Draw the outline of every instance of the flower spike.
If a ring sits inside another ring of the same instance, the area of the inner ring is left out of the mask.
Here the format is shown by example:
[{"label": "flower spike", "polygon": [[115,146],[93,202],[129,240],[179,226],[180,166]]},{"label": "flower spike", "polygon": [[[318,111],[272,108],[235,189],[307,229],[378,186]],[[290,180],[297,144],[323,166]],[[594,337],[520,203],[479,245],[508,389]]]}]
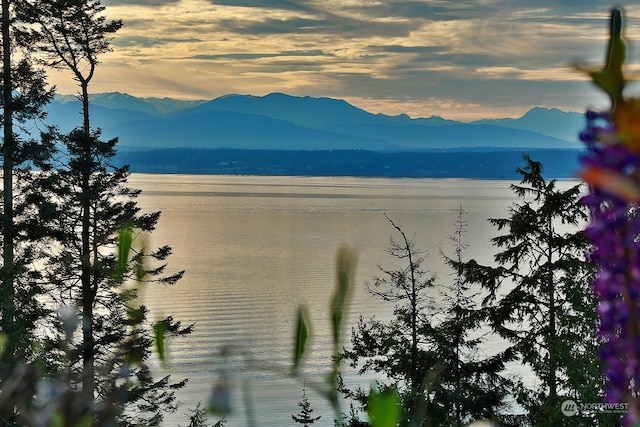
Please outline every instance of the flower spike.
[{"label": "flower spike", "polygon": [[598,334],[601,343],[600,356],[606,367],[606,390],[605,401],[609,403],[628,403],[628,411],[622,420],[625,427],[637,427],[640,417],[640,242],[640,155],[640,99],[623,96],[626,80],[623,70],[627,48],[622,37],[622,11],[614,8],[611,15],[610,37],[605,66],[602,70],[589,72],[595,84],[607,94],[611,101],[611,111],[586,113],[587,126],[581,137],[588,149],[582,159],[581,178],[590,184],[590,194],[584,197],[583,201],[591,210],[591,219],[585,233],[594,246],[590,257],[599,267],[598,276],[593,283],[593,290],[598,299],[597,311],[600,318]]},{"label": "flower spike", "polygon": [[612,10],[610,22],[610,37],[606,59],[606,66],[600,71],[593,71],[589,73],[595,84],[606,92],[610,96],[613,112],[623,101],[623,92],[626,82],[623,72],[623,68],[626,57],[626,46],[622,36],[622,13],[620,9],[616,8]]}]

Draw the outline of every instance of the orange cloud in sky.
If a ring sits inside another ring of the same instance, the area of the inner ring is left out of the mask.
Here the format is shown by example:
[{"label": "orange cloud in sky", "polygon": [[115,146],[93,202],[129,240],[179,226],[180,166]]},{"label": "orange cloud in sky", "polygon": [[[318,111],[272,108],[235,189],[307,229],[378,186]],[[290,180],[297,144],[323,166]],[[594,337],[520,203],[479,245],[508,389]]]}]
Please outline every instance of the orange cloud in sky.
[{"label": "orange cloud in sky", "polygon": [[[342,98],[370,111],[391,114],[406,113],[415,117],[435,115],[459,119],[517,116],[533,106],[555,107],[567,110],[582,110],[590,99],[599,99],[582,75],[571,70],[572,61],[601,64],[608,31],[608,6],[589,0],[571,5],[561,0],[493,2],[472,1],[406,2],[385,2],[370,0],[271,0],[266,2],[253,0],[104,0],[109,18],[122,19],[126,23],[113,40],[113,51],[103,56],[91,89],[93,93],[117,91],[143,97],[170,97],[182,99],[210,99],[230,93],[262,95],[273,92]],[[76,89],[70,75],[53,71],[49,77],[60,93],[74,93]],[[633,24],[640,19],[640,6],[626,6],[629,37],[640,41],[640,33]]]}]

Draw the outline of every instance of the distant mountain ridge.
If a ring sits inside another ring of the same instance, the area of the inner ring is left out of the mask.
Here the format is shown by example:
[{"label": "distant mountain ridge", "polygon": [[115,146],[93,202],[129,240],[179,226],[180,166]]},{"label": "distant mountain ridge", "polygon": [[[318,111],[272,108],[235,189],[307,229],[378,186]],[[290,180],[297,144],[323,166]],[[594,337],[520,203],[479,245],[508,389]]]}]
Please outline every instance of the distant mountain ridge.
[{"label": "distant mountain ridge", "polygon": [[475,124],[483,124],[492,125],[532,131],[562,139],[572,141],[576,141],[580,132],[586,124],[584,114],[573,112],[564,112],[555,108],[550,109],[538,107],[534,107],[521,117],[517,119],[508,118],[500,119],[486,119],[473,122]]},{"label": "distant mountain ridge", "polygon": [[[111,109],[120,109],[145,112],[152,115],[161,115],[188,108],[195,107],[203,103],[208,102],[207,100],[178,100],[170,98],[138,98],[125,93],[115,92],[90,94],[90,102],[95,105]],[[56,95],[55,100],[62,104],[78,102],[77,96],[73,95]]]},{"label": "distant mountain ridge", "polygon": [[[116,92],[92,95],[92,125],[101,128],[105,138],[119,137],[121,149],[140,150],[176,148],[306,150],[367,150],[389,152],[443,150],[473,150],[580,149],[577,136],[585,121],[581,114],[537,107],[518,119],[493,119],[466,123],[435,117],[413,119],[406,115],[392,116],[367,112],[340,99],[328,98],[300,97],[277,93],[262,96],[242,95],[227,95],[211,100],[184,101],[167,98],[139,98],[126,94]],[[50,122],[57,124],[64,132],[80,124],[80,105],[74,96],[62,95],[49,105]]]}]

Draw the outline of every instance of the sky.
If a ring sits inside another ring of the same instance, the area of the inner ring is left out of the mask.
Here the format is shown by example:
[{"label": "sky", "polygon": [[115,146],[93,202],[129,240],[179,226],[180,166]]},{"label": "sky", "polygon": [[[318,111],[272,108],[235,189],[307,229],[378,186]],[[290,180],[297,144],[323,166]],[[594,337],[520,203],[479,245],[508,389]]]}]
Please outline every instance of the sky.
[{"label": "sky", "polygon": [[[573,68],[575,64],[598,67],[604,63],[610,6],[601,0],[159,0],[102,0],[108,19],[123,19],[124,27],[113,36],[111,53],[103,55],[90,89],[94,93],[121,92],[140,97],[167,97],[179,99],[210,99],[229,94],[265,95],[274,91],[300,96],[341,98],[367,111],[392,115],[404,113],[414,118],[436,116],[465,121],[484,118],[519,117],[535,106],[572,111],[606,107],[606,102],[584,75]],[[625,9],[625,34],[629,43],[630,72],[639,71],[640,45],[640,7],[637,1],[616,2]],[[54,73],[49,78],[62,94],[78,92],[69,74]]]}]

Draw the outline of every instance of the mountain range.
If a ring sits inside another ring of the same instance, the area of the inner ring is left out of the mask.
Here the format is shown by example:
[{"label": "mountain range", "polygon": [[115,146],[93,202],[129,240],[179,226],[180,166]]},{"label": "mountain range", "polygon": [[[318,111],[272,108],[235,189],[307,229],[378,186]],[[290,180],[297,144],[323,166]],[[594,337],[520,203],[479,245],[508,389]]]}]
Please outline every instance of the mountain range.
[{"label": "mountain range", "polygon": [[[585,122],[582,114],[538,107],[532,109],[520,118],[491,119],[468,123],[450,120],[435,116],[424,118],[411,118],[405,114],[394,116],[370,113],[339,99],[289,96],[281,93],[273,93],[265,96],[229,95],[210,100],[186,101],[164,98],[140,98],[117,92],[93,95],[91,113],[92,127],[101,127],[104,139],[118,137],[121,151],[182,148],[197,149],[285,150],[367,150],[379,152],[401,152],[477,150],[579,149],[578,134]],[[48,107],[49,121],[57,124],[62,131],[69,131],[80,123],[80,104],[74,96],[63,95],[57,97]]]}]

